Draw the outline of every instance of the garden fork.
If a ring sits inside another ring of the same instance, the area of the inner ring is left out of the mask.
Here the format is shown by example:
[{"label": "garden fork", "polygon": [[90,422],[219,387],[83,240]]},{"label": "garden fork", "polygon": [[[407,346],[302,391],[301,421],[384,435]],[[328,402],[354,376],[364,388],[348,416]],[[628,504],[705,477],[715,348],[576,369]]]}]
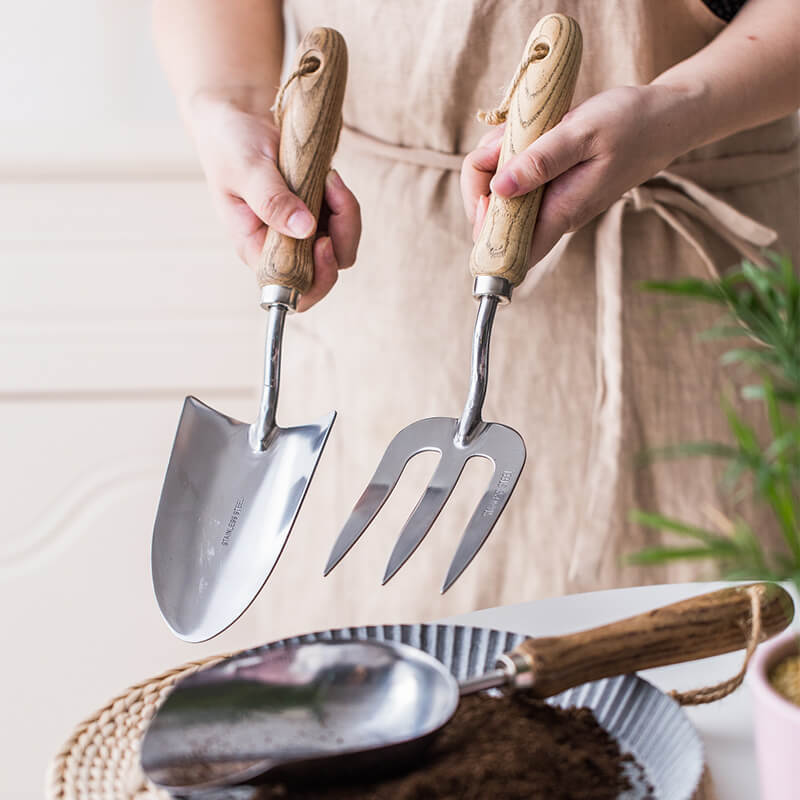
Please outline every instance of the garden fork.
[{"label": "garden fork", "polygon": [[[506,200],[492,194],[483,227],[471,254],[471,271],[474,278],[473,295],[480,300],[473,337],[469,393],[461,418],[434,417],[414,422],[396,435],[385,452],[373,476],[335,542],[324,573],[329,574],[372,521],[396,485],[409,459],[425,451],[440,452],[441,458],[427,488],[405,524],[394,547],[383,578],[384,584],[398,571],[422,541],[448,499],[468,459],[475,457],[487,458],[495,465],[491,482],[470,519],[449,568],[441,592],[445,592],[456,581],[488,537],[513,492],[525,462],[526,450],[520,433],[503,424],[483,422],[481,414],[487,386],[490,336],[497,305],[510,302],[513,287],[520,284],[528,271],[530,242],[544,189],[540,188],[526,195]],[[563,117],[570,105],[581,57],[581,32],[575,20],[554,13],[540,20],[529,37],[521,64],[507,94],[507,122],[498,166],[526,147]]]}]

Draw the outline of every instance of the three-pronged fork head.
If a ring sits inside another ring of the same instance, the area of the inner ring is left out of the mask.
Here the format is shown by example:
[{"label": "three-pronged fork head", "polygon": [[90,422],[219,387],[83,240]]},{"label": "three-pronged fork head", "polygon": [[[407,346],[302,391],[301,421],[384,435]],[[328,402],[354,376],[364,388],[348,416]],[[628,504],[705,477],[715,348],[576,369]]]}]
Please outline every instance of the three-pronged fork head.
[{"label": "three-pronged fork head", "polygon": [[449,568],[442,589],[443,593],[451,586],[475,556],[494,526],[517,482],[525,461],[525,447],[521,436],[512,428],[496,423],[481,423],[466,446],[455,443],[458,420],[444,417],[435,417],[414,422],[399,432],[392,440],[367,487],[359,499],[336,541],[325,569],[326,575],[334,568],[355,543],[377,514],[397,483],[408,461],[417,454],[428,451],[440,452],[441,458],[428,485],[404,526],[390,556],[382,582],[386,583],[408,559],[427,534],[450,495],[468,459],[481,456],[492,461],[495,467],[489,486],[483,495],[466,528]]}]

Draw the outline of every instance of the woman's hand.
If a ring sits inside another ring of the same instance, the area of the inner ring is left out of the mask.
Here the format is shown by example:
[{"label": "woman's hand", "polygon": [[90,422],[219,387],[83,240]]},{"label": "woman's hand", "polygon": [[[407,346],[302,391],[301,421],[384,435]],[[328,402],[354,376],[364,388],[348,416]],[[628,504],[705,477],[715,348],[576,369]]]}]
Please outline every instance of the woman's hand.
[{"label": "woman's hand", "polygon": [[618,88],[602,92],[573,109],[554,127],[509,161],[496,173],[503,130],[490,131],[465,159],[461,174],[461,189],[466,212],[473,225],[473,238],[477,238],[486,212],[489,190],[503,197],[515,197],[547,184],[532,240],[530,257],[532,265],[541,260],[565,233],[576,230],[607,209],[626,191],[651,177],[692,146],[691,106],[694,102],[692,93],[682,88],[652,84],[648,86]]},{"label": "woman's hand", "polygon": [[247,109],[246,104],[228,98],[197,96],[186,110],[186,116],[195,139],[214,203],[235,244],[239,257],[252,268],[256,268],[269,226],[291,237],[303,239],[316,235],[314,246],[314,281],[312,287],[299,301],[298,310],[306,310],[326,295],[336,282],[339,270],[354,264],[361,231],[360,209],[356,198],[333,169],[326,179],[324,200],[319,227],[305,204],[289,190],[277,167],[279,132],[270,113],[255,113]]}]

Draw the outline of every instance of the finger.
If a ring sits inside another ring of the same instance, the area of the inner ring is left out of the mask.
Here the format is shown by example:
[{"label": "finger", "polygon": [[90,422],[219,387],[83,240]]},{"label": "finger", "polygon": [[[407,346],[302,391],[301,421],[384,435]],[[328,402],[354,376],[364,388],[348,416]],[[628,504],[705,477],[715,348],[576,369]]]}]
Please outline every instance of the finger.
[{"label": "finger", "polygon": [[551,182],[544,192],[531,243],[530,260],[533,265],[542,259],[565,233],[576,230],[584,225],[604,210],[610,203],[604,203],[602,191],[603,177],[595,162],[584,162],[575,166]]},{"label": "finger", "polygon": [[224,225],[228,229],[239,257],[249,266],[255,269],[267,234],[267,228],[243,199],[232,194],[214,192],[216,206]]},{"label": "finger", "polygon": [[525,194],[555,178],[583,160],[585,156],[585,140],[575,135],[572,125],[557,125],[552,129],[546,132],[524,150],[506,162],[491,181],[491,190],[502,197],[514,197]]},{"label": "finger", "polygon": [[355,261],[362,228],[360,206],[354,195],[344,183],[336,170],[330,170],[326,178],[325,191],[325,201],[330,213],[327,224],[327,229],[331,239],[336,260],[340,269],[352,266]]},{"label": "finger", "polygon": [[494,126],[479,140],[477,147],[481,147],[489,145],[497,141],[502,139],[505,129],[505,124],[502,125]]},{"label": "finger", "polygon": [[331,289],[337,281],[339,268],[334,251],[333,244],[330,237],[324,236],[316,240],[313,247],[314,263],[314,279],[310,290],[301,296],[297,308],[298,312],[306,311],[325,296]]},{"label": "finger", "polygon": [[254,170],[245,185],[241,196],[260,220],[266,225],[286,235],[301,239],[309,238],[316,229],[316,220],[303,202],[289,190],[273,159],[265,159],[261,168]]},{"label": "finger", "polygon": [[482,195],[479,199],[476,208],[475,222],[474,220],[472,235],[473,241],[476,241],[482,229],[489,203],[489,197],[486,195]]},{"label": "finger", "polygon": [[466,156],[462,165],[460,180],[462,198],[466,214],[470,222],[474,222],[477,204],[480,197],[488,194],[490,189],[490,182],[497,168],[501,144],[501,139],[497,139],[482,147],[478,147]]}]

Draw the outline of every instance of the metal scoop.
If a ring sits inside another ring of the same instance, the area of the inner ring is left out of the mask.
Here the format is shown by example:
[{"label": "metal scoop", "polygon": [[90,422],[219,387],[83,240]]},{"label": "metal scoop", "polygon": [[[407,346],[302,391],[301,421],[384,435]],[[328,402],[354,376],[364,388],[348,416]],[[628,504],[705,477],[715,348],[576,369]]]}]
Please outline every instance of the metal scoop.
[{"label": "metal scoop", "polygon": [[[497,305],[510,302],[513,287],[521,284],[529,268],[529,247],[543,191],[539,189],[525,196],[508,200],[491,196],[484,225],[471,255],[471,271],[474,278],[473,295],[480,300],[473,339],[469,393],[461,418],[431,417],[411,424],[396,435],[338,537],[325,568],[326,575],[337,565],[377,514],[395,486],[409,459],[428,450],[442,454],[430,483],[403,528],[391,554],[383,579],[384,584],[397,572],[422,541],[448,499],[468,459],[479,456],[491,461],[495,468],[489,484],[467,526],[449,568],[441,592],[445,592],[463,572],[488,537],[513,492],[526,458],[525,444],[517,431],[503,424],[483,422],[481,413],[487,387],[490,336]],[[499,164],[518,153],[561,119],[571,102],[581,58],[581,32],[576,22],[565,15],[555,14],[544,17],[533,30],[526,45],[521,66],[522,76],[512,95]]]},{"label": "metal scoop", "polygon": [[[791,595],[774,583],[721,589],[605,626],[565,636],[527,639],[499,658],[496,670],[459,682],[436,657],[400,642],[329,640],[293,641],[240,654],[182,680],[158,711],[142,742],[141,764],[150,780],[176,794],[193,794],[217,787],[283,778],[363,777],[363,771],[377,767],[385,772],[400,760],[416,757],[456,712],[459,696],[494,687],[523,688],[536,697],[545,698],[590,681],[647,668],[712,656],[744,647],[751,632],[754,603],[759,608],[761,630],[767,637],[784,629],[794,616]],[[459,631],[440,625],[438,631],[425,633],[450,644],[436,649],[446,658]],[[478,628],[471,633],[483,651],[493,646]],[[461,669],[482,656],[471,652],[457,660]],[[414,639],[422,634],[408,626]]]},{"label": "metal scoop", "polygon": [[[247,609],[272,571],[284,547],[335,418],[335,411],[314,424],[281,429],[276,423],[282,336],[286,312],[294,310],[299,296],[310,288],[313,277],[313,241],[293,239],[269,230],[258,271],[262,307],[268,311],[263,392],[258,417],[251,425],[221,414],[193,397],[185,400],[163,487],[154,528],[151,557],[154,591],[164,619],[178,637],[193,642],[209,639],[228,627]],[[339,32],[319,27],[305,36],[297,51],[295,77],[284,94],[278,165],[288,185],[318,218],[325,180],[338,139],[347,67],[347,48]]]}]

